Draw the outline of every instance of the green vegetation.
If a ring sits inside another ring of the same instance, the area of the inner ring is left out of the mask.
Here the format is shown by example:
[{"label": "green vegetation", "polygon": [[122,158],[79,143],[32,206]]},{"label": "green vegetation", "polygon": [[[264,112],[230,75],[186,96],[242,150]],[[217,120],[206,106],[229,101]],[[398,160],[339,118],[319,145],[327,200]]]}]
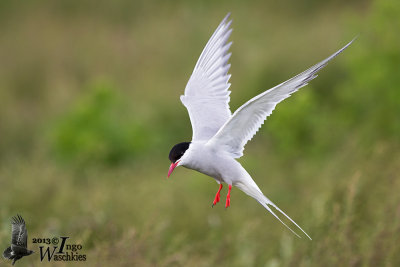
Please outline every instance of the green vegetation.
[{"label": "green vegetation", "polygon": [[[211,2],[169,1],[159,2],[122,0],[103,2],[77,1],[29,1],[25,3],[5,0],[0,2],[0,189],[0,251],[10,242],[10,217],[18,213],[26,220],[30,238],[67,235],[76,243],[81,243],[88,259],[86,266],[400,266],[400,261],[400,89],[400,1],[394,0],[341,2],[331,1],[271,1],[227,1]],[[226,211],[222,203],[211,209],[211,204],[218,187],[212,179],[181,167],[167,180],[169,150],[176,143],[190,140],[191,130],[186,110],[179,100],[197,58],[212,32],[228,11],[232,11],[233,25],[231,106],[233,111],[251,97],[302,71],[330,54],[359,34],[353,45],[326,67],[312,83],[279,105],[256,136],[248,145],[241,161],[266,195],[297,222],[314,240],[296,238],[254,200],[234,188],[230,208]],[[54,262],[41,264],[37,253],[20,261],[17,266],[54,266]],[[82,264],[60,263],[55,266],[73,266]],[[30,241],[29,246],[38,253],[39,248]],[[8,264],[1,258],[0,266]]]},{"label": "green vegetation", "polygon": [[135,122],[135,118],[126,115],[129,111],[122,103],[126,104],[116,96],[114,91],[110,87],[98,85],[88,92],[90,93],[82,99],[65,117],[61,118],[54,130],[53,137],[54,143],[50,146],[54,148],[54,153],[59,155],[61,161],[66,160],[70,163],[72,161],[82,164],[98,163],[99,164],[115,164],[141,153],[146,149],[145,144],[150,141],[143,126]]}]

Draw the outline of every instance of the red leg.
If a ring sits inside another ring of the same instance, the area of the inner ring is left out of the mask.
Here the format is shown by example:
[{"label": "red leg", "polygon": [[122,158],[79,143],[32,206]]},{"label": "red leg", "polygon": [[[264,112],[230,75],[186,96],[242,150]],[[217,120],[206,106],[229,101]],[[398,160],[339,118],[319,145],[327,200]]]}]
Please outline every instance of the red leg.
[{"label": "red leg", "polygon": [[212,207],[217,204],[220,200],[220,192],[223,186],[224,185],[220,184],[218,192],[216,194],[215,198],[213,202]]},{"label": "red leg", "polygon": [[232,187],[232,185],[229,185],[229,186],[226,202],[226,207],[227,209],[230,205],[230,194]]}]

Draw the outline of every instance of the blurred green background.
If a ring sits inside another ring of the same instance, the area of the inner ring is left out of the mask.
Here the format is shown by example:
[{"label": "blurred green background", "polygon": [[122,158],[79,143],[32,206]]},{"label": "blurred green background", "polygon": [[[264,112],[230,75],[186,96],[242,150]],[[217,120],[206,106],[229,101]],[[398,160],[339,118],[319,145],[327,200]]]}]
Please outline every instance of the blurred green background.
[{"label": "blurred green background", "polygon": [[[10,240],[10,218],[19,212],[26,220],[30,237],[71,236],[71,242],[81,243],[88,259],[86,266],[400,266],[400,21],[400,0],[340,1],[147,1],[143,0],[89,1],[67,0],[19,1],[1,0],[0,9],[0,250],[5,249]],[[359,38],[348,49],[325,68],[311,84],[280,104],[253,140],[246,146],[245,155],[240,161],[253,177],[265,194],[309,233],[314,241],[296,238],[254,200],[233,188],[231,207],[226,211],[222,203],[211,209],[211,203],[218,188],[213,179],[183,168],[177,169],[170,179],[166,179],[169,149],[176,143],[191,140],[191,129],[187,112],[179,100],[201,50],[221,20],[229,11],[233,13],[231,107],[233,111],[253,96],[297,74],[336,51],[358,34]],[[17,266],[55,266],[54,262],[45,264],[39,261],[38,248],[30,241],[29,246],[37,253],[18,262]],[[56,266],[83,265],[66,262]],[[9,264],[2,258],[0,266]]]}]

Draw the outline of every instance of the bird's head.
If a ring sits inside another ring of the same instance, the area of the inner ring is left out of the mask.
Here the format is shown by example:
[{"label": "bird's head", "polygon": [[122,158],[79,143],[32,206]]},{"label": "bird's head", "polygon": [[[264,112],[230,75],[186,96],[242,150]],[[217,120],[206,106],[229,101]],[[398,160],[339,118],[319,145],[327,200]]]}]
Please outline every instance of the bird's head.
[{"label": "bird's head", "polygon": [[169,154],[169,158],[171,162],[171,164],[168,173],[168,177],[170,176],[174,169],[178,166],[181,161],[181,158],[185,153],[189,147],[190,143],[191,142],[181,142],[183,143],[176,144],[171,150]]},{"label": "bird's head", "polygon": [[28,255],[30,255],[34,253],[34,251],[30,250],[27,251]]}]

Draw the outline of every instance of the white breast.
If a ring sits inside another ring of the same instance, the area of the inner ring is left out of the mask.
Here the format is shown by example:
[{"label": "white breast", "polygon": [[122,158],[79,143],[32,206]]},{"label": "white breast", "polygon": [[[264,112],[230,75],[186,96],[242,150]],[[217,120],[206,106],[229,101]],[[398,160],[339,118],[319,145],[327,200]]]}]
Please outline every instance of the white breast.
[{"label": "white breast", "polygon": [[216,150],[215,148],[205,144],[205,142],[192,142],[189,148],[181,159],[181,165],[187,168],[195,170],[212,177],[219,182],[224,182],[230,184],[235,181],[240,179],[245,171],[239,163],[223,150]]}]

